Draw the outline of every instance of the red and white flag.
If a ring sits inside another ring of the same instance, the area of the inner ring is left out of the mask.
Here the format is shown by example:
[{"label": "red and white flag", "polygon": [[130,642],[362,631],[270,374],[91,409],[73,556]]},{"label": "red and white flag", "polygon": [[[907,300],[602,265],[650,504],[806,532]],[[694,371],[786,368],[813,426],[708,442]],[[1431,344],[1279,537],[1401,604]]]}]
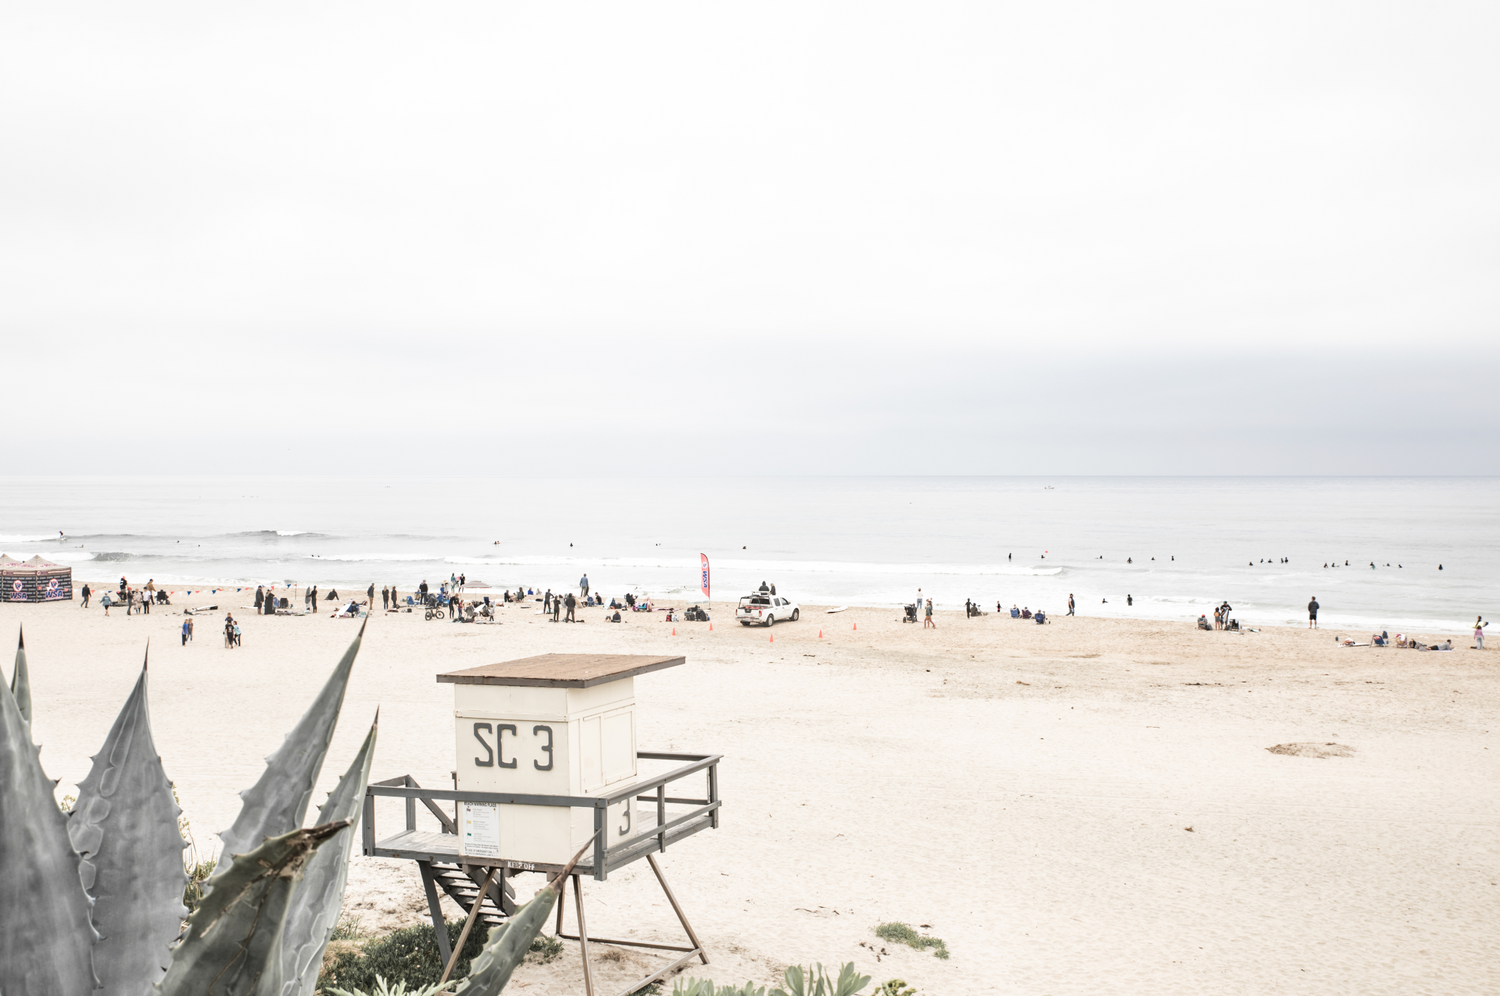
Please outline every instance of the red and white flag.
[{"label": "red and white flag", "polygon": [[703,596],[707,599],[711,597],[710,592],[710,566],[708,557],[704,554],[700,553],[701,567],[701,589]]}]

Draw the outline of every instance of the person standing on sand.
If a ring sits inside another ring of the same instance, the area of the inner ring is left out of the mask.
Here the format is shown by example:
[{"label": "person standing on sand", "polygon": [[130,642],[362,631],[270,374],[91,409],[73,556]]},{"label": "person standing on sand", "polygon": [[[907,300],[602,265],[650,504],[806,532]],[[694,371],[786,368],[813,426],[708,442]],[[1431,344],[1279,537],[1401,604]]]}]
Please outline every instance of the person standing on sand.
[{"label": "person standing on sand", "polygon": [[375,594],[375,589],[372,581],[367,590],[368,604],[371,610],[373,608],[373,601]]},{"label": "person standing on sand", "polygon": [[581,576],[579,584],[581,591],[579,598],[587,598],[589,591],[589,581],[586,573]]},{"label": "person standing on sand", "polygon": [[1476,649],[1484,650],[1483,639],[1483,630],[1488,624],[1482,621],[1482,616],[1477,616],[1474,630],[1474,634],[1476,642]]},{"label": "person standing on sand", "polygon": [[1075,608],[1074,595],[1070,592],[1068,599],[1068,610],[1066,614],[1069,616],[1075,616]]},{"label": "person standing on sand", "polygon": [[188,641],[190,630],[189,622],[185,619],[181,628],[181,645],[185,647],[185,646]]},{"label": "person standing on sand", "polygon": [[86,583],[82,586],[81,593],[82,600],[80,608],[88,608],[91,592],[90,587]]},{"label": "person standing on sand", "polygon": [[575,622],[575,611],[578,599],[570,592],[565,596],[566,617],[564,621],[570,623]]},{"label": "person standing on sand", "polygon": [[387,586],[382,586],[381,593],[383,610],[389,610],[389,590]]},{"label": "person standing on sand", "polygon": [[257,586],[254,597],[254,605],[255,609],[258,614],[263,614],[263,609],[265,597],[263,587]]},{"label": "person standing on sand", "polygon": [[1320,606],[1316,599],[1313,595],[1307,607],[1309,616],[1309,630],[1317,629],[1317,614]]},{"label": "person standing on sand", "polygon": [[925,609],[924,628],[936,628],[935,624],[932,618],[933,606],[930,598],[925,601]]}]

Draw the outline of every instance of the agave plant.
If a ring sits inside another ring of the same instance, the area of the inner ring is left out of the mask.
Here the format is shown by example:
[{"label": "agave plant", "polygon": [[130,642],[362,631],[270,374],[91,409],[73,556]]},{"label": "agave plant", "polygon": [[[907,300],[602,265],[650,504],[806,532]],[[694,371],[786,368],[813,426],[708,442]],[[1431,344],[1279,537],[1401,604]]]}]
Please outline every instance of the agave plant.
[{"label": "agave plant", "polygon": [[[319,812],[316,826],[301,827],[335,728],[363,628],[306,713],[274,754],[256,785],[242,794],[242,812],[222,837],[225,848],[205,896],[182,928],[184,873],[178,806],[151,737],[146,664],[83,782],[71,814],[60,811],[31,736],[30,680],[22,638],[10,686],[0,686],[0,921],[0,996],[78,996],[99,991],[110,996],[312,996],[320,963],[341,908],[348,863],[375,748],[377,724]],[[561,875],[488,940],[469,977],[453,987],[460,996],[496,996],[554,906]]]}]

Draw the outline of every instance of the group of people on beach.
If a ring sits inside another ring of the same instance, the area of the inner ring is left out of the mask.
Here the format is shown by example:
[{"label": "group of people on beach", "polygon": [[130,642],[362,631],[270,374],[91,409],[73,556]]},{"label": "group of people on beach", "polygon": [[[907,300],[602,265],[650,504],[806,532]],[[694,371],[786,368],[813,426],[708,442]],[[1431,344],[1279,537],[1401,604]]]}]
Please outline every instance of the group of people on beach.
[{"label": "group of people on beach", "polygon": [[[153,604],[171,604],[167,591],[157,589],[152,578],[139,590],[129,585],[126,577],[121,577],[117,594],[105,591],[99,600],[106,616],[110,615],[110,609],[115,606],[124,605],[127,615],[138,614],[149,614]],[[81,589],[81,608],[88,608],[93,593],[89,585],[85,583]]]}]

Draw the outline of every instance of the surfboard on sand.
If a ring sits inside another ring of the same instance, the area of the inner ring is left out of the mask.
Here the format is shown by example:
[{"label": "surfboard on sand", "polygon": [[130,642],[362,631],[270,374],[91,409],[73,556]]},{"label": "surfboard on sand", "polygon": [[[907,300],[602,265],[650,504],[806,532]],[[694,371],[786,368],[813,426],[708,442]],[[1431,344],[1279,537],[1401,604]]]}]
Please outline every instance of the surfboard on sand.
[{"label": "surfboard on sand", "polygon": [[838,606],[840,607],[831,608],[827,610],[827,614],[832,614],[842,612],[847,610],[848,606]]}]

